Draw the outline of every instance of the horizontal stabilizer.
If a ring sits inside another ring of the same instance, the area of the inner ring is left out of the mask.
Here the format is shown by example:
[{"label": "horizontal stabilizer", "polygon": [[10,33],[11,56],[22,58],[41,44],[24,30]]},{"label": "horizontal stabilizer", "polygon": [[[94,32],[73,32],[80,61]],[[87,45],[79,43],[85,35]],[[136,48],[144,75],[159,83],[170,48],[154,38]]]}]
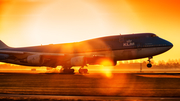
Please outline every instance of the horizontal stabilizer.
[{"label": "horizontal stabilizer", "polygon": [[5,44],[5,43],[0,40],[0,49],[11,48]]}]

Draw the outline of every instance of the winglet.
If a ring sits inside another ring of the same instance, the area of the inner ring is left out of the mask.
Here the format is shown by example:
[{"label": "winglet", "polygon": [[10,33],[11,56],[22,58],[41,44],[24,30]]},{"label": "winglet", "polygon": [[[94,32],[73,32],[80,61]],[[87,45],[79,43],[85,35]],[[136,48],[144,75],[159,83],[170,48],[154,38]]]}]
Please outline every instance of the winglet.
[{"label": "winglet", "polygon": [[5,44],[5,43],[0,40],[0,49],[9,48],[11,48]]}]

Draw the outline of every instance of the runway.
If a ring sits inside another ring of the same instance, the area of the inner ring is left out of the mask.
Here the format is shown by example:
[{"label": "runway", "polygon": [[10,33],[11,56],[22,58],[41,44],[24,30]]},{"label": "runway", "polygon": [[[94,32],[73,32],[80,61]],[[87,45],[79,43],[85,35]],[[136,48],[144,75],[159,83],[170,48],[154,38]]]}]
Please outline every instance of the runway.
[{"label": "runway", "polygon": [[121,100],[119,101],[147,101],[151,100],[156,101],[179,101],[180,99],[179,97],[116,97],[100,96],[65,96],[53,95],[55,96],[51,95],[23,95],[7,94],[0,94],[1,100],[10,101],[14,100],[17,101],[15,100],[22,101],[27,101],[25,100],[30,101],[28,100],[37,101],[42,101],[46,100],[55,101],[63,100],[68,101],[73,101],[71,100],[78,101],[80,100],[85,101],[94,101],[98,100],[98,101],[102,100],[105,101],[109,101],[113,100],[117,101]]},{"label": "runway", "polygon": [[180,74],[176,73],[177,74],[171,73],[113,73],[111,77],[107,77],[106,75],[99,73],[94,73],[86,75],[81,75],[77,74],[73,75],[63,74],[4,74],[0,73],[0,99],[6,100],[11,99],[15,100],[19,98],[19,99],[23,100],[32,99],[40,100],[44,99],[61,100],[99,100],[117,100],[119,99],[129,101],[138,100],[142,101],[149,100],[170,100],[168,101],[175,100],[180,100]]}]

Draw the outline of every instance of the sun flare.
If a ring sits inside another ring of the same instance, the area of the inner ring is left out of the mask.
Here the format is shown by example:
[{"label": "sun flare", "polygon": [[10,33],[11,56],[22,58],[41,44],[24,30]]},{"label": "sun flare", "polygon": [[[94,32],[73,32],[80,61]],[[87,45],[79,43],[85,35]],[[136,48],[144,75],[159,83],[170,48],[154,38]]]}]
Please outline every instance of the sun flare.
[{"label": "sun flare", "polygon": [[105,74],[106,77],[111,78],[113,76],[112,73],[113,66],[101,66],[100,69],[101,73]]}]

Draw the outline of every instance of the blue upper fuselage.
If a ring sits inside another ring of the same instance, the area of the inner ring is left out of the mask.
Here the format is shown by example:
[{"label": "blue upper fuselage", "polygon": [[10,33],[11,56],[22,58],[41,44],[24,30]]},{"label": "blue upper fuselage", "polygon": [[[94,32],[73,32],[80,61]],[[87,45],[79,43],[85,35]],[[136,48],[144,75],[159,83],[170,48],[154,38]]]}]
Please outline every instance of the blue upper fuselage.
[{"label": "blue upper fuselage", "polygon": [[157,47],[172,46],[174,45],[168,41],[165,40],[159,37],[152,33],[143,33],[141,34],[135,34],[121,35],[117,36],[107,37],[102,38],[103,41],[104,39],[104,42],[110,46],[112,50],[117,50],[115,49],[119,50],[136,48],[144,48]]}]

